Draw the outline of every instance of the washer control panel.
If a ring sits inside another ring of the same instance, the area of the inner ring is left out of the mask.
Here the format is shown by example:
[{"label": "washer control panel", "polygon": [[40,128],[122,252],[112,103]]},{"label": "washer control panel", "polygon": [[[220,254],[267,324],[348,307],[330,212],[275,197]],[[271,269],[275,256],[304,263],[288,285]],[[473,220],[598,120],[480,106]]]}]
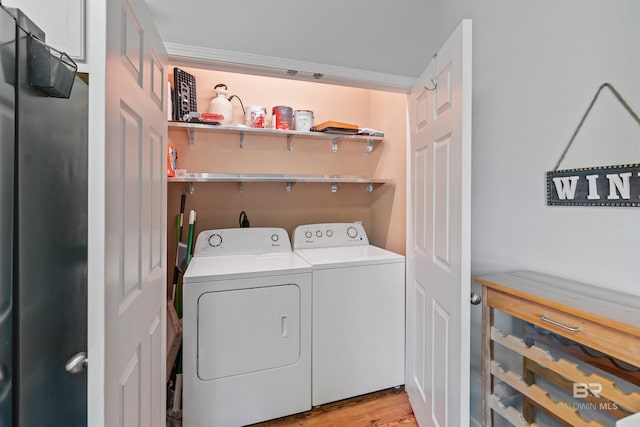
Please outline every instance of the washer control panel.
[{"label": "washer control panel", "polygon": [[251,228],[239,228],[208,230],[203,231],[197,236],[194,252],[194,256],[217,256],[247,254],[255,254],[285,252],[291,252],[291,246],[287,232],[281,228],[272,228],[255,227]]},{"label": "washer control panel", "polygon": [[353,223],[334,223],[312,224],[298,226],[294,231],[293,236],[293,249],[299,249],[352,246],[370,245],[365,231],[361,222],[355,222]]}]

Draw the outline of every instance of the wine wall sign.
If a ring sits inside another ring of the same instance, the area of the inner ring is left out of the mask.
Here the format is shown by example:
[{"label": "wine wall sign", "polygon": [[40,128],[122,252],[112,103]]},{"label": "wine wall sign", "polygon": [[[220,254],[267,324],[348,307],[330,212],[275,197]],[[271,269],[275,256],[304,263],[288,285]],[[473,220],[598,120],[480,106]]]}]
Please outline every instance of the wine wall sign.
[{"label": "wine wall sign", "polygon": [[640,164],[630,164],[628,165],[608,166],[574,169],[551,171],[547,172],[547,205],[554,206],[605,206],[628,207],[640,207]]},{"label": "wine wall sign", "polygon": [[608,89],[620,103],[638,125],[640,125],[640,117],[630,106],[616,89],[609,83],[603,83],[598,89],[567,145],[552,171],[547,172],[546,177],[547,206],[604,206],[627,207],[640,207],[640,163],[612,166],[604,166],[562,170],[557,170],[603,89]]}]

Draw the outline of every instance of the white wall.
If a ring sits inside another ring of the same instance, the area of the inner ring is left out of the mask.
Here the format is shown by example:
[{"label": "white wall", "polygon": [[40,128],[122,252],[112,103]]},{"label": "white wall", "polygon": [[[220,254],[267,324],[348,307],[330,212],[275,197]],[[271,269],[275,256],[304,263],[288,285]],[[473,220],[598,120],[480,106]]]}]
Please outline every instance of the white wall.
[{"label": "white wall", "polygon": [[[439,36],[432,46],[440,46],[463,18],[473,18],[473,98],[472,272],[474,276],[515,269],[531,269],[640,296],[640,208],[550,207],[545,206],[545,172],[553,168],[600,84],[610,81],[636,112],[640,113],[640,1],[595,1],[450,1],[439,0],[433,8]],[[561,167],[565,168],[640,162],[640,128],[608,91],[599,98]],[[472,308],[472,418],[480,420],[480,309]]]}]

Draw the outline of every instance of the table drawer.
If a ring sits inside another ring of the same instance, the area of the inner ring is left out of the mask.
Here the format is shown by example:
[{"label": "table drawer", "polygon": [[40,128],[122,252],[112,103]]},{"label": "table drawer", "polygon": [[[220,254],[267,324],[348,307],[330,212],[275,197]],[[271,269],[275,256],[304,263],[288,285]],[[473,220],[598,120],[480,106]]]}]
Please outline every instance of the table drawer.
[{"label": "table drawer", "polygon": [[615,358],[640,368],[640,339],[630,339],[629,334],[620,331],[613,327],[592,321],[577,314],[558,310],[540,303],[502,292],[498,290],[489,288],[487,302],[489,306],[513,316],[548,330],[554,333],[607,354]]}]

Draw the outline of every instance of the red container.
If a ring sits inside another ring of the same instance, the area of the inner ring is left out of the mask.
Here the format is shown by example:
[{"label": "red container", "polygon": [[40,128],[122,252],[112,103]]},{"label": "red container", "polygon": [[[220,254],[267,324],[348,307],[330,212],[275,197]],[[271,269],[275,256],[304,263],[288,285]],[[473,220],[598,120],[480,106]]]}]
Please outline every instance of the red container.
[{"label": "red container", "polygon": [[272,110],[274,127],[276,129],[291,130],[293,127],[293,111],[291,107],[285,106],[274,106]]}]

